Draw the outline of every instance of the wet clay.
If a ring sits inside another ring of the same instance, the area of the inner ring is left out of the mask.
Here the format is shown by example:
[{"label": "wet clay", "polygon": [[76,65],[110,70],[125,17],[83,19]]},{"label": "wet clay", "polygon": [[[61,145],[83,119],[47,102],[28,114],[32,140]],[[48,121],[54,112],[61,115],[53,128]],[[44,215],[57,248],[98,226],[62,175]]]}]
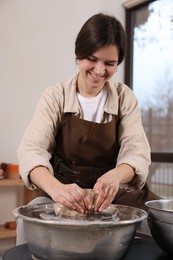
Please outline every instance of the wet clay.
[{"label": "wet clay", "polygon": [[[83,216],[87,214],[85,213],[79,213],[75,210],[70,209],[59,203],[54,203],[54,207],[55,215],[59,216],[68,217],[74,217]],[[85,189],[86,193],[87,191],[87,195],[88,195],[92,205],[93,205],[92,209],[90,210],[92,211],[94,207],[94,199],[95,195],[93,190],[91,189]]]}]

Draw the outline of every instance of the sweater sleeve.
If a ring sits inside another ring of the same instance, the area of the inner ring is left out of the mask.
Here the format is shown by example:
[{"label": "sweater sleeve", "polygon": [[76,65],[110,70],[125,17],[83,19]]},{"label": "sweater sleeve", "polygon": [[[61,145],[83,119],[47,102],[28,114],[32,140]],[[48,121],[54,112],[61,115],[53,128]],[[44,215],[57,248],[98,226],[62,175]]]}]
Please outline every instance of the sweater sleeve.
[{"label": "sweater sleeve", "polygon": [[50,159],[54,150],[55,144],[55,138],[58,126],[59,125],[62,111],[62,104],[63,96],[62,92],[55,86],[50,86],[43,92],[32,118],[27,128],[19,146],[17,150],[17,154],[19,162],[19,171],[22,178],[26,186],[30,189],[36,189],[37,187],[31,183],[28,177],[31,170],[38,166],[43,166],[48,168],[53,175],[53,169],[50,163]]},{"label": "sweater sleeve", "polygon": [[118,91],[119,91],[120,121],[118,136],[120,147],[120,149],[117,161],[117,166],[124,163],[129,165],[133,168],[135,172],[135,176],[133,180],[128,184],[127,184],[125,188],[130,189],[133,187],[142,188],[146,181],[149,171],[149,167],[151,162],[150,147],[143,128],[141,116],[138,103],[136,98],[132,90],[125,86],[125,88],[119,88]]}]

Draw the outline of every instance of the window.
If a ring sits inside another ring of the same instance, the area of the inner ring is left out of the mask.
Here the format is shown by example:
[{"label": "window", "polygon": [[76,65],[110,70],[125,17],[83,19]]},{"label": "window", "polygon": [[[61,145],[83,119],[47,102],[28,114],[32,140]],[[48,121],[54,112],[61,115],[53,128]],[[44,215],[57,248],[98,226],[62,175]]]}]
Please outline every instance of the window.
[{"label": "window", "polygon": [[[138,1],[133,0],[126,3],[132,2],[131,6],[126,9],[126,22],[127,40],[128,44],[125,69],[125,82],[134,90],[139,102],[144,128],[150,144],[152,153],[152,161],[149,178],[149,183],[154,191],[155,191],[164,197],[173,197],[173,191],[172,187],[173,183],[173,71],[172,67],[173,55],[173,0],[168,0]],[[133,2],[139,2],[136,4]]]}]

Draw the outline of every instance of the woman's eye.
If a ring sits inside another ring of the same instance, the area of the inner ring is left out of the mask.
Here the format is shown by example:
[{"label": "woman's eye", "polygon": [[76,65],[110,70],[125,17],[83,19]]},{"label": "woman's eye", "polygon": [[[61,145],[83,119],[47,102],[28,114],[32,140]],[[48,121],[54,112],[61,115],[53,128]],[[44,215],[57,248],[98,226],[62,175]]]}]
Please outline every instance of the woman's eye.
[{"label": "woman's eye", "polygon": [[91,57],[86,58],[90,61],[95,62],[96,62],[96,59],[95,59]]},{"label": "woman's eye", "polygon": [[115,66],[115,63],[111,63],[110,61],[110,63],[108,62],[104,64],[107,66]]}]

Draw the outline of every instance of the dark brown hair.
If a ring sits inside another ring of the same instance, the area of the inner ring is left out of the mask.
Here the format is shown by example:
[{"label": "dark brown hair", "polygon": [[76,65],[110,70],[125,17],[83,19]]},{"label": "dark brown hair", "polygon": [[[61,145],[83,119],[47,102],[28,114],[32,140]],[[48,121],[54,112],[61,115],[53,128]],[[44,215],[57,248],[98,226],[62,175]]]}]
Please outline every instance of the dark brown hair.
[{"label": "dark brown hair", "polygon": [[87,20],[82,27],[77,36],[75,44],[75,51],[76,59],[83,59],[94,53],[98,48],[104,47],[108,45],[114,45],[118,47],[119,51],[119,57],[118,64],[119,64],[123,61],[125,54],[126,42],[126,38],[124,29],[122,25],[119,20],[118,20],[113,16],[108,15],[101,13],[94,15]]}]

